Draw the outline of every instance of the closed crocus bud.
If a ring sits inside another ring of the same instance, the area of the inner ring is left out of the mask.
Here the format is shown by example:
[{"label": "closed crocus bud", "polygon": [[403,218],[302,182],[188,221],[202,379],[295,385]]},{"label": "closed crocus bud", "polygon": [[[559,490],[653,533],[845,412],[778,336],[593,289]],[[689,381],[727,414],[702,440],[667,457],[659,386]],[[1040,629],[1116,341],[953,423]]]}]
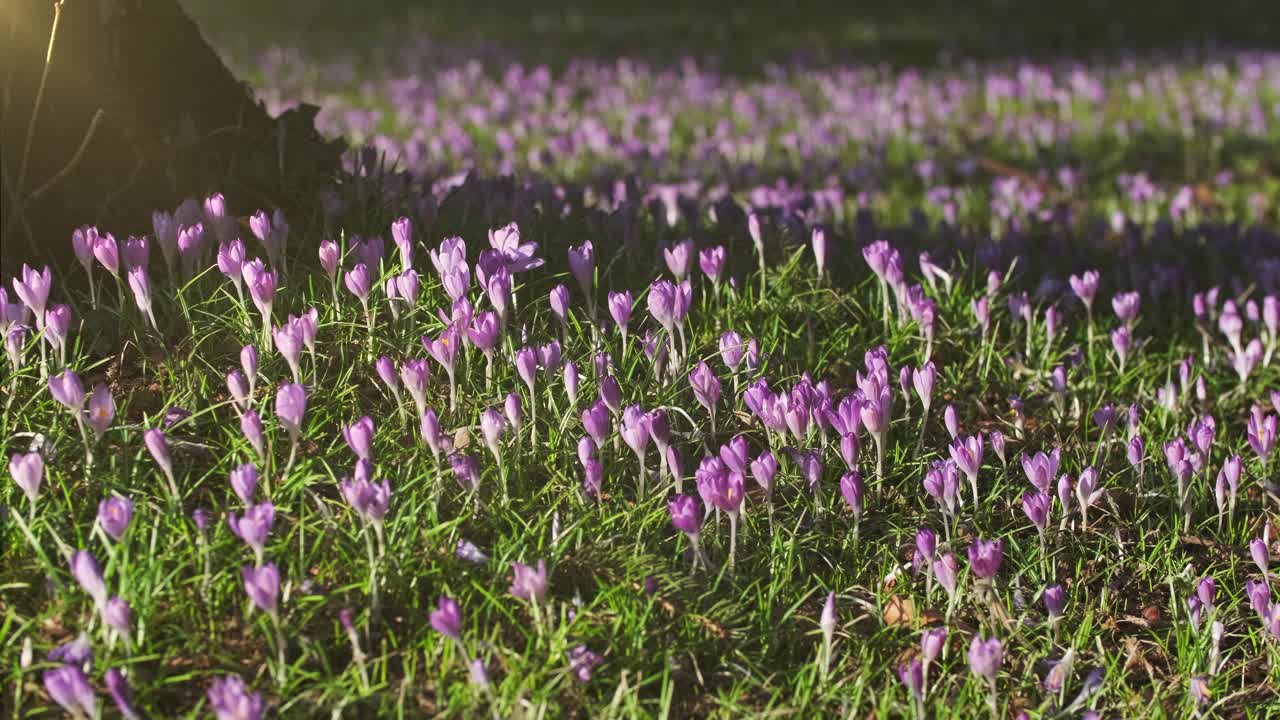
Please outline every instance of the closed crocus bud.
[{"label": "closed crocus bud", "polygon": [[127,680],[119,668],[111,668],[104,674],[104,681],[111,697],[122,717],[126,720],[135,720],[139,717],[132,704],[132,693]]},{"label": "closed crocus bud", "polygon": [[993,450],[1001,462],[1002,466],[1007,466],[1006,453],[1006,441],[1004,436],[1000,431],[996,430],[991,432],[988,438]]},{"label": "closed crocus bud", "polygon": [[663,249],[664,259],[669,270],[678,282],[683,281],[690,271],[695,250],[691,240],[687,239],[677,243],[672,247]]},{"label": "closed crocus bud", "polygon": [[585,465],[587,461],[594,457],[596,449],[596,445],[590,437],[585,435],[579,438],[577,445],[577,456],[581,464]]},{"label": "closed crocus bud", "polygon": [[487,447],[496,458],[500,457],[500,442],[502,434],[505,429],[503,414],[494,408],[488,408],[481,413],[480,422],[481,432]]},{"label": "closed crocus bud", "polygon": [[750,463],[751,476],[767,495],[771,494],[779,465],[772,452],[766,450]]},{"label": "closed crocus bud", "polygon": [[399,252],[402,270],[407,270],[413,267],[413,231],[411,219],[403,216],[392,222],[391,229],[393,240]]},{"label": "closed crocus bud", "polygon": [[331,240],[325,240],[320,243],[318,251],[319,259],[322,268],[328,277],[331,284],[335,283],[339,264],[340,254],[339,248],[335,242]]},{"label": "closed crocus bud", "polygon": [[167,476],[172,474],[172,465],[168,443],[164,432],[157,428],[150,428],[143,433],[144,444],[157,464]]},{"label": "closed crocus bud", "polygon": [[87,424],[99,435],[103,434],[110,426],[115,417],[115,404],[111,393],[104,384],[97,384],[89,398],[86,420]]},{"label": "closed crocus bud", "polygon": [[959,432],[959,421],[954,406],[948,405],[944,411],[944,423],[947,430],[953,440],[956,440]]},{"label": "closed crocus bud", "polygon": [[276,397],[275,412],[282,425],[292,434],[299,434],[306,409],[307,395],[305,387],[298,383],[285,383],[279,389]]},{"label": "closed crocus bud", "polygon": [[932,564],[933,575],[948,594],[948,596],[954,596],[957,590],[958,563],[954,555],[947,552]]},{"label": "closed crocus bud", "polygon": [[719,342],[719,349],[722,360],[731,373],[736,373],[743,359],[745,346],[740,335],[732,330],[721,335]]},{"label": "closed crocus bud", "polygon": [[584,477],[583,482],[583,490],[586,495],[590,497],[597,498],[600,494],[602,486],[604,472],[602,463],[598,460],[593,458],[588,458],[583,464]]},{"label": "closed crocus bud", "polygon": [[252,463],[246,463],[238,466],[230,472],[230,483],[234,492],[241,501],[247,505],[251,504],[258,484],[258,470]]},{"label": "closed crocus bud", "polygon": [[400,385],[395,366],[389,357],[385,356],[381,356],[375,362],[375,370],[380,379],[393,393],[398,392]]},{"label": "closed crocus bud", "polygon": [[566,325],[568,321],[568,310],[570,301],[568,289],[564,284],[558,284],[549,293],[549,303],[553,314],[562,325]]},{"label": "closed crocus bud", "polygon": [[78,412],[83,406],[85,399],[85,393],[79,377],[72,370],[65,370],[61,374],[50,377],[48,384],[50,389],[51,396],[74,413]]},{"label": "closed crocus bud", "polygon": [[130,623],[131,613],[130,606],[121,598],[116,596],[108,600],[103,609],[102,616],[105,623],[122,636],[130,636]]},{"label": "closed crocus bud", "polygon": [[945,644],[948,632],[946,627],[940,627],[924,631],[921,638],[921,654],[925,665],[930,664],[940,656]]},{"label": "closed crocus bud", "polygon": [[52,347],[56,350],[64,347],[69,332],[72,319],[70,307],[64,304],[57,304],[52,306],[46,311],[44,320],[45,336]]},{"label": "closed crocus bud", "polygon": [[246,410],[241,416],[240,425],[242,433],[260,458],[265,457],[265,441],[263,427],[261,419],[257,412],[253,410]]},{"label": "closed crocus bud", "polygon": [[119,541],[127,529],[133,514],[133,504],[130,499],[120,496],[114,496],[100,502],[98,510],[97,521],[102,530],[115,540]]},{"label": "closed crocus bud", "polygon": [[593,297],[595,262],[595,256],[593,244],[590,240],[586,240],[579,246],[569,246],[568,251],[568,260],[571,272],[586,297]]},{"label": "closed crocus bud", "polygon": [[1062,616],[1065,607],[1066,599],[1065,591],[1062,585],[1057,584],[1046,587],[1042,593],[1042,600],[1050,619],[1055,620]]},{"label": "closed crocus bud", "polygon": [[855,523],[859,521],[862,513],[866,490],[860,473],[853,471],[843,475],[840,482],[841,491],[844,498],[855,518]]},{"label": "closed crocus bud", "polygon": [[1123,323],[1131,327],[1135,322],[1141,306],[1141,295],[1137,292],[1128,292],[1124,293],[1120,293],[1112,297],[1112,303],[1113,309],[1118,319]]},{"label": "closed crocus bud", "polygon": [[696,536],[700,533],[701,513],[696,500],[691,496],[681,494],[668,501],[668,510],[674,527],[687,535]]},{"label": "closed crocus bud", "polygon": [[1074,293],[1086,307],[1087,309],[1091,310],[1096,293],[1098,289],[1099,281],[1099,272],[1092,270],[1084,272],[1082,275],[1071,275],[1069,279],[1069,283]]},{"label": "closed crocus bud", "polygon": [[99,234],[94,244],[93,251],[94,255],[102,266],[112,275],[118,276],[120,268],[118,243],[111,233]]},{"label": "closed crocus bud", "polygon": [[358,458],[367,460],[371,458],[372,446],[374,435],[374,424],[371,418],[367,416],[363,416],[350,425],[346,426],[342,429],[343,436],[351,450]]},{"label": "closed crocus bud", "polygon": [[616,415],[621,412],[621,389],[618,381],[614,376],[610,375],[600,381],[599,388],[600,399],[605,405],[609,411]]},{"label": "closed crocus bud", "polygon": [[445,636],[455,640],[461,640],[461,611],[457,602],[445,595],[441,595],[438,600],[437,608],[430,613],[429,620],[433,629]]},{"label": "closed crocus bud", "polygon": [[[920,528],[915,535],[915,539],[916,553],[927,563],[931,563],[936,554],[937,542],[937,537],[935,532],[929,528]],[[930,564],[925,567],[931,570]]]},{"label": "closed crocus bud", "polygon": [[108,598],[106,588],[99,565],[91,554],[83,550],[79,550],[72,553],[70,557],[70,568],[73,577],[85,592],[94,600],[97,607],[102,607]]},{"label": "closed crocus bud", "polygon": [[577,365],[572,362],[566,362],[563,366],[563,378],[566,394],[571,407],[577,403],[579,386],[579,375]]},{"label": "closed crocus bud", "polygon": [[535,384],[536,372],[538,363],[536,350],[531,347],[525,347],[516,351],[515,356],[515,363],[517,372],[519,376],[532,393]]},{"label": "closed crocus bud", "polygon": [[367,265],[363,263],[359,263],[344,275],[344,285],[361,303],[367,303],[372,287],[373,279]]},{"label": "closed crocus bud", "polygon": [[1130,332],[1127,326],[1121,326],[1112,331],[1110,334],[1112,345],[1119,359],[1119,365],[1122,372],[1125,366],[1131,344],[1131,339]]},{"label": "closed crocus bud", "polygon": [[1269,551],[1264,532],[1264,537],[1256,538],[1250,541],[1249,548],[1251,557],[1257,567],[1262,574],[1264,581],[1269,584],[1269,580],[1267,572],[1269,563]]},{"label": "closed crocus bud", "polygon": [[274,505],[268,501],[259,504],[246,507],[242,516],[238,516],[234,513],[228,513],[227,523],[233,533],[249,546],[260,560],[274,523],[275,512]]},{"label": "closed crocus bud", "polygon": [[83,671],[78,665],[65,664],[44,672],[42,679],[46,691],[50,697],[70,715],[76,718],[98,718],[97,701],[94,692]]},{"label": "closed crocus bud", "polygon": [[507,395],[504,402],[504,412],[507,422],[511,425],[512,433],[518,436],[523,425],[524,417],[520,396],[517,393],[513,392]]},{"label": "closed crocus bud", "polygon": [[1051,499],[1049,495],[1043,492],[1023,494],[1022,506],[1025,514],[1040,533],[1046,529],[1051,503]]},{"label": "closed crocus bud", "polygon": [[42,271],[38,272],[24,264],[21,271],[21,279],[14,277],[11,282],[16,295],[35,317],[38,322],[42,320],[45,314],[48,298],[52,285],[52,276],[49,267],[45,266]]},{"label": "closed crocus bud", "polygon": [[9,471],[15,482],[27,497],[29,502],[34,504],[39,494],[44,474],[44,465],[42,457],[38,452],[23,454],[16,454],[10,458]]},{"label": "closed crocus bud", "polygon": [[840,450],[841,456],[849,470],[854,472],[857,468],[860,452],[860,442],[856,433],[851,433],[840,436]]},{"label": "closed crocus bud", "polygon": [[699,363],[693,372],[689,376],[689,382],[697,401],[714,416],[716,406],[720,396],[720,383],[708,365],[704,361]]}]

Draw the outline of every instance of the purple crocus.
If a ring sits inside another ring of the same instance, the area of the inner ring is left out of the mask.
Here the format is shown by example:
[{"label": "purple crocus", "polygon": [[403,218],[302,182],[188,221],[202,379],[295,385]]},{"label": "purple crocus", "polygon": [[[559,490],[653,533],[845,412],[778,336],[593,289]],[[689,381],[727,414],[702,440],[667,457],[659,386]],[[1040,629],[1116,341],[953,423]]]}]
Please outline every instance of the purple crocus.
[{"label": "purple crocus", "polygon": [[978,577],[984,580],[991,580],[997,575],[1002,559],[1002,540],[987,541],[980,539],[975,539],[968,549],[969,560],[972,572]]},{"label": "purple crocus", "polygon": [[254,553],[256,562],[260,565],[262,561],[266,543],[274,524],[275,510],[274,505],[268,501],[259,504],[247,506],[242,516],[238,516],[233,512],[228,514],[227,523],[232,532],[250,547]]},{"label": "purple crocus", "polygon": [[586,240],[579,246],[569,246],[568,251],[568,260],[571,271],[583,293],[586,298],[589,307],[594,306],[594,291],[595,256],[593,244],[590,240]]},{"label": "purple crocus", "polygon": [[355,422],[342,428],[343,437],[354,454],[360,459],[371,460],[372,445],[374,437],[374,422],[369,416],[363,416]]},{"label": "purple crocus", "polygon": [[270,562],[260,567],[246,566],[242,567],[242,580],[245,591],[253,605],[259,609],[274,616],[277,612],[280,580],[279,571],[275,564]]},{"label": "purple crocus", "polygon": [[44,474],[44,464],[42,456],[37,452],[25,453],[19,453],[12,456],[9,463],[9,471],[15,482],[24,493],[33,507],[39,494]]},{"label": "purple crocus", "polygon": [[96,696],[83,671],[78,665],[64,664],[44,672],[42,679],[46,691],[52,699],[68,713],[78,719],[99,717]]},{"label": "purple crocus", "polygon": [[727,252],[723,246],[714,246],[702,250],[699,254],[699,266],[704,274],[712,284],[714,288],[718,288],[725,271],[727,260]]},{"label": "purple crocus", "polygon": [[520,563],[512,563],[513,579],[509,592],[516,597],[537,604],[546,597],[548,581],[545,560],[539,560],[535,566],[531,566]]},{"label": "purple crocus", "polygon": [[267,708],[260,694],[251,691],[238,675],[228,675],[214,680],[207,692],[210,708],[214,713],[217,720],[261,720]]},{"label": "purple crocus", "polygon": [[300,433],[307,405],[307,395],[305,387],[299,383],[286,383],[281,385],[277,392],[275,406],[276,416],[287,430],[295,442]]},{"label": "purple crocus", "polygon": [[115,495],[100,502],[98,510],[97,521],[100,528],[114,540],[120,541],[128,527],[133,515],[133,503],[129,498]]},{"label": "purple crocus", "polygon": [[96,606],[100,608],[104,606],[107,599],[107,591],[100,567],[94,557],[88,552],[84,550],[77,550],[70,555],[69,562],[72,576],[86,593],[94,600]]},{"label": "purple crocus", "polygon": [[441,595],[438,600],[437,609],[430,612],[429,621],[433,629],[445,636],[457,641],[461,641],[461,612],[457,602],[445,595]]},{"label": "purple crocus", "polygon": [[668,501],[668,510],[673,526],[688,537],[694,556],[694,569],[698,565],[702,557],[699,543],[702,514],[697,502],[692,496],[679,494]]},{"label": "purple crocus", "polygon": [[695,252],[692,240],[686,239],[677,243],[672,247],[663,249],[663,256],[668,269],[679,283],[683,281],[690,271]]},{"label": "purple crocus", "polygon": [[251,506],[253,498],[257,488],[259,478],[258,471],[255,465],[251,463],[244,463],[233,469],[230,473],[229,479],[233,490],[239,499],[247,506]]},{"label": "purple crocus", "polygon": [[86,422],[98,435],[102,435],[110,426],[115,417],[115,406],[113,397],[106,385],[100,383],[95,386],[93,391],[89,397],[86,418]]},{"label": "purple crocus", "polygon": [[956,465],[966,476],[969,481],[973,501],[976,508],[979,504],[978,489],[978,476],[981,468],[984,451],[984,437],[980,432],[977,436],[958,437],[949,448],[950,454]]},{"label": "purple crocus", "polygon": [[689,382],[697,402],[709,412],[710,418],[710,433],[715,434],[715,421],[716,407],[720,397],[720,382],[705,361],[700,361],[697,366],[689,375]]}]

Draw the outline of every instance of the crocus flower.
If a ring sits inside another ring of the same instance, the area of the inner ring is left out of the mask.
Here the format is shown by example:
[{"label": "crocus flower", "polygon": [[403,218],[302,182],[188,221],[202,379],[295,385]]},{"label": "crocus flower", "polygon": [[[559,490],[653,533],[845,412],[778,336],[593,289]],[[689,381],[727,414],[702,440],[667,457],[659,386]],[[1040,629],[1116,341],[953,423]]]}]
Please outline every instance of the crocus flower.
[{"label": "crocus flower", "polygon": [[[450,381],[450,410],[456,410],[457,398],[456,374],[455,370],[456,358],[460,350],[461,345],[459,328],[451,323],[434,341],[424,336],[422,342],[429,355],[444,369]],[[406,386],[410,385],[406,380]]]},{"label": "crocus flower", "polygon": [[588,302],[589,307],[594,303],[594,292],[595,255],[593,245],[590,240],[586,240],[579,246],[569,246],[568,251],[568,260],[571,271]]},{"label": "crocus flower", "polygon": [[1021,457],[1022,466],[1029,481],[1038,489],[1043,492],[1048,492],[1057,473],[1060,460],[1060,449],[1055,447],[1048,456],[1043,452],[1038,452],[1033,456],[1029,456],[1023,453]]},{"label": "crocus flower", "polygon": [[954,599],[957,590],[958,564],[954,555],[950,553],[946,553],[932,563],[933,575],[948,594],[950,598]]},{"label": "crocus flower", "polygon": [[715,430],[715,418],[716,406],[720,397],[720,382],[705,361],[700,361],[696,368],[689,374],[689,382],[697,402],[705,408],[710,414],[710,429],[713,434]]},{"label": "crocus flower", "polygon": [[102,616],[105,624],[121,636],[127,638],[130,634],[130,627],[131,609],[127,602],[116,596],[108,600],[102,609]]},{"label": "crocus flower", "polygon": [[351,450],[358,458],[367,460],[371,459],[372,446],[374,435],[374,424],[371,418],[367,416],[363,416],[355,422],[342,428],[343,436]]},{"label": "crocus flower", "polygon": [[1264,536],[1251,540],[1249,544],[1250,555],[1255,564],[1259,569],[1262,575],[1264,583],[1269,586],[1268,566],[1269,564],[1269,551],[1265,531]]},{"label": "crocus flower", "polygon": [[984,438],[980,432],[978,435],[961,438],[957,438],[949,448],[951,456],[957,466],[968,478],[971,488],[973,501],[976,508],[979,502],[977,485],[984,452]]},{"label": "crocus flower", "polygon": [[404,360],[401,364],[399,370],[400,378],[405,388],[409,393],[414,401],[419,417],[426,411],[426,391],[429,375],[429,371],[425,360],[418,358]]},{"label": "crocus flower", "polygon": [[430,612],[429,620],[433,629],[447,637],[460,641],[461,623],[461,612],[457,602],[445,595],[441,595],[438,600],[437,609]]},{"label": "crocus flower", "polygon": [[265,440],[262,422],[258,413],[254,410],[245,410],[241,416],[240,425],[243,435],[253,448],[259,459],[265,461],[266,455]]},{"label": "crocus flower", "polygon": [[15,482],[28,498],[29,503],[34,504],[39,494],[44,474],[44,465],[42,457],[37,451],[25,454],[19,453],[12,456],[9,465],[9,471]]},{"label": "crocus flower", "polygon": [[72,576],[77,582],[94,601],[96,606],[100,608],[104,606],[107,599],[107,593],[100,567],[94,557],[86,551],[79,550],[72,553],[69,560]]},{"label": "crocus flower", "polygon": [[103,434],[110,426],[115,417],[115,404],[111,393],[104,384],[97,384],[89,398],[87,412],[86,421],[91,428],[99,435]]},{"label": "crocus flower", "polygon": [[43,321],[49,294],[52,286],[52,276],[49,267],[45,266],[42,271],[38,272],[24,264],[21,270],[21,279],[15,276],[12,280],[13,288],[19,300],[28,307],[39,323]]},{"label": "crocus flower", "polygon": [[253,550],[257,563],[261,564],[266,542],[270,534],[274,521],[275,509],[272,503],[268,502],[247,506],[242,516],[238,516],[234,513],[228,513],[227,523],[233,533],[249,546]]},{"label": "crocus flower", "polygon": [[1117,354],[1120,371],[1123,374],[1131,343],[1131,336],[1128,326],[1120,326],[1111,332],[1110,336],[1113,348]]},{"label": "crocus flower", "polygon": [[246,566],[242,567],[242,580],[245,591],[254,606],[270,614],[274,614],[277,609],[279,593],[279,571],[275,564],[270,562],[260,567]]},{"label": "crocus flower", "polygon": [[83,671],[79,666],[67,664],[45,671],[42,679],[46,691],[52,699],[68,713],[77,719],[98,717],[98,712],[96,696]]},{"label": "crocus flower", "polygon": [[579,645],[569,652],[570,672],[578,682],[583,683],[590,682],[594,671],[603,661],[602,656],[583,645]]},{"label": "crocus flower", "polygon": [[1059,584],[1047,586],[1042,593],[1042,600],[1050,620],[1054,621],[1061,617],[1065,607],[1066,599],[1064,587]]},{"label": "crocus flower", "polygon": [[667,267],[678,282],[683,281],[690,271],[695,250],[691,240],[686,239],[677,243],[672,247],[663,249],[663,254]]},{"label": "crocus flower", "polygon": [[1086,307],[1090,314],[1099,283],[1099,273],[1093,270],[1089,270],[1078,276],[1073,274],[1069,278],[1069,283],[1074,293]]},{"label": "crocus flower", "polygon": [[456,482],[465,490],[473,493],[478,492],[481,478],[481,471],[478,458],[473,455],[459,452],[455,452],[449,456],[452,472]]},{"label": "crocus flower", "polygon": [[993,683],[1001,665],[1003,652],[1002,644],[998,638],[984,640],[976,635],[971,642],[968,654],[968,662],[973,673],[985,678]]},{"label": "crocus flower", "polygon": [[336,283],[337,274],[340,258],[340,252],[336,243],[331,240],[324,240],[319,244],[318,251],[318,256],[322,268],[328,277],[332,286]]},{"label": "crocus flower", "polygon": [[247,505],[251,505],[258,483],[259,476],[256,466],[251,463],[244,463],[233,469],[230,473],[230,483],[238,498]]},{"label": "crocus flower", "polygon": [[498,252],[504,264],[512,274],[541,267],[545,261],[537,256],[538,242],[521,243],[521,233],[516,223],[512,222],[501,228],[489,230],[489,241],[492,248]]},{"label": "crocus flower", "polygon": [[412,220],[404,215],[391,223],[391,231],[393,240],[399,252],[402,271],[409,270],[413,267],[413,236]]},{"label": "crocus flower", "polygon": [[699,254],[699,264],[702,271],[714,287],[718,287],[723,276],[726,265],[727,255],[726,249],[722,246],[714,246],[702,250]]},{"label": "crocus flower", "polygon": [[104,674],[104,680],[110,695],[122,717],[126,720],[135,720],[139,717],[132,703],[132,693],[127,680],[119,668],[111,668]]},{"label": "crocus flower", "polygon": [[238,675],[228,675],[214,680],[207,692],[211,709],[218,720],[261,720],[265,713],[266,705],[259,694],[251,691]]},{"label": "crocus flower", "polygon": [[482,564],[488,561],[488,556],[483,553],[474,543],[464,539],[460,539],[457,544],[455,551],[455,555],[460,559],[476,564]]},{"label": "crocus flower", "polygon": [[85,393],[79,377],[72,371],[68,369],[58,375],[50,377],[48,382],[51,396],[57,401],[69,409],[78,419],[85,400]]},{"label": "crocus flower", "polygon": [[976,539],[968,548],[969,559],[972,572],[978,577],[987,580],[993,579],[997,573],[1002,559],[1002,541],[998,540],[992,541],[987,541],[980,539]]},{"label": "crocus flower", "polygon": [[1112,297],[1112,307],[1118,319],[1131,329],[1135,322],[1141,306],[1141,295],[1137,292],[1127,292],[1117,294]]},{"label": "crocus flower", "polygon": [[856,471],[851,471],[843,475],[840,481],[841,492],[854,517],[855,538],[856,538],[866,492],[865,485],[862,480],[861,474]]},{"label": "crocus flower", "polygon": [[277,392],[275,406],[275,413],[281,423],[295,439],[300,432],[307,404],[307,395],[305,387],[299,383],[286,383],[281,385]]},{"label": "crocus flower", "polygon": [[381,525],[389,508],[390,494],[389,483],[384,480],[380,483],[375,483],[367,479],[358,477],[354,480],[344,480],[339,484],[343,497],[354,510],[377,528]]},{"label": "crocus flower", "polygon": [[133,503],[129,498],[116,495],[101,501],[98,509],[97,522],[104,532],[118,542],[127,529],[133,514]]},{"label": "crocus flower", "polygon": [[549,292],[548,296],[549,304],[553,314],[559,322],[563,330],[567,328],[570,301],[568,288],[563,284],[558,284]]},{"label": "crocus flower", "polygon": [[958,417],[954,406],[949,404],[944,410],[944,425],[953,441],[958,440],[959,426]]},{"label": "crocus flower", "polygon": [[830,254],[830,247],[825,228],[816,225],[811,232],[811,247],[817,268],[818,276],[825,276],[826,270]]},{"label": "crocus flower", "polygon": [[1024,494],[1022,501],[1022,506],[1025,514],[1035,527],[1039,533],[1043,534],[1047,526],[1051,502],[1050,496],[1046,492],[1042,492]]},{"label": "crocus flower", "polygon": [[501,462],[500,440],[505,428],[503,413],[495,408],[490,407],[481,413],[480,422],[481,432],[487,446],[497,462]]},{"label": "crocus flower", "polygon": [[536,566],[530,566],[519,563],[512,563],[513,580],[509,590],[515,597],[534,603],[540,602],[545,598],[547,591],[547,573],[545,560],[539,560]]}]

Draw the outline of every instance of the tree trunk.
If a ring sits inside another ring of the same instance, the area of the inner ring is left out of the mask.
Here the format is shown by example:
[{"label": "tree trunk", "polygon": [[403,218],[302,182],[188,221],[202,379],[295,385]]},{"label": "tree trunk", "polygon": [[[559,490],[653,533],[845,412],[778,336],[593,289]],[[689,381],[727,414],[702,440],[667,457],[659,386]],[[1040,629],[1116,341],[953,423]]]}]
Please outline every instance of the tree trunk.
[{"label": "tree trunk", "polygon": [[304,106],[272,119],[244,85],[234,78],[175,0],[65,0],[59,8],[52,0],[8,0],[0,5],[0,273],[11,275],[24,260],[64,264],[71,257],[70,234],[77,225],[96,224],[118,236],[149,234],[152,209],[172,209],[183,199],[220,190],[234,208],[291,208],[315,202],[317,189],[337,172],[342,144],[321,139],[312,125],[316,107]]}]

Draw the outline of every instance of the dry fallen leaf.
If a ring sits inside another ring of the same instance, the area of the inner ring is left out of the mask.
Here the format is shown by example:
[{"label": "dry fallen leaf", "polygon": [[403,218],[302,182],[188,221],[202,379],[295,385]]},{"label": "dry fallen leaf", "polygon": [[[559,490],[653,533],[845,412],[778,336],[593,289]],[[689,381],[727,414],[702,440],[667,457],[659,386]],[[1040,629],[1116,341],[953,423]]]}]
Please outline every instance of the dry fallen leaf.
[{"label": "dry fallen leaf", "polygon": [[911,624],[915,619],[914,603],[910,598],[894,595],[886,603],[882,614],[882,618],[885,625]]}]

